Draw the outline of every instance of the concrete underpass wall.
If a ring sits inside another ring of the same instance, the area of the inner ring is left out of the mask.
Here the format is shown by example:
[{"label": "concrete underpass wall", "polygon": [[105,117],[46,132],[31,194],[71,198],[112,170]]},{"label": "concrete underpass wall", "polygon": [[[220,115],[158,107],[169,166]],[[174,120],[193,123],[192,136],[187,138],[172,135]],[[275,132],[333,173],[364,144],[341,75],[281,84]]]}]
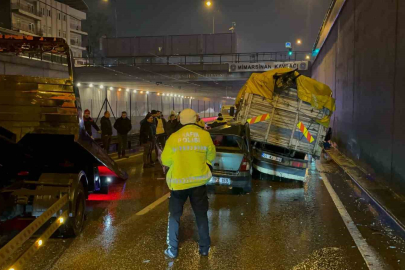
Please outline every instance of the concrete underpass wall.
[{"label": "concrete underpass wall", "polygon": [[338,18],[312,67],[312,77],[329,85],[332,89],[336,98],[336,109],[331,124],[333,128],[333,140],[338,144],[338,148],[368,170],[376,175],[378,179],[392,187],[400,193],[405,194],[405,161],[403,156],[405,152],[405,35],[405,0],[347,0]]}]

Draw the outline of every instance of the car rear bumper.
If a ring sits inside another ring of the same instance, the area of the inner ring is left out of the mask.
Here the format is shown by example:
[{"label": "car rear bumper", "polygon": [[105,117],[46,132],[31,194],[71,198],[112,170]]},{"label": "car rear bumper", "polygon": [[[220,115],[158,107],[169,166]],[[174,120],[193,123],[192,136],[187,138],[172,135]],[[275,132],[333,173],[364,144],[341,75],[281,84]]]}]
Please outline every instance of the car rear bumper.
[{"label": "car rear bumper", "polygon": [[279,163],[270,161],[266,161],[266,162],[258,160],[255,158],[253,163],[253,167],[260,172],[265,174],[272,175],[285,178],[294,180],[303,181],[305,182],[307,177],[307,169],[305,168],[297,168],[283,165]]},{"label": "car rear bumper", "polygon": [[[252,176],[251,175],[250,171],[245,172],[241,172],[237,175],[231,175],[224,173],[216,173],[215,171],[211,174],[213,175],[211,179],[207,184],[207,185],[216,186],[226,186],[238,188],[244,188],[251,185]],[[228,184],[223,184],[219,182],[220,178],[225,178],[230,179],[230,183]]]}]

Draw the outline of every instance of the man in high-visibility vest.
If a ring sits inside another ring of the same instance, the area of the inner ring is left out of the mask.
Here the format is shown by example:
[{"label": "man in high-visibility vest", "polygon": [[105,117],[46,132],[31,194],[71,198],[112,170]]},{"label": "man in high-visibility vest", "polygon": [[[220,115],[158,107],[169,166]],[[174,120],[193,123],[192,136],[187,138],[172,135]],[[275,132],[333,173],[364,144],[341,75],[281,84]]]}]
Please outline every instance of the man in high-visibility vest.
[{"label": "man in high-visibility vest", "polygon": [[197,113],[197,120],[196,121],[197,125],[205,129],[205,124],[204,119],[203,121]]},{"label": "man in high-visibility vest", "polygon": [[172,258],[176,258],[178,254],[178,235],[180,222],[180,218],[183,212],[183,207],[189,196],[193,210],[195,214],[199,233],[199,251],[202,256],[207,256],[210,248],[210,242],[207,213],[208,209],[208,201],[206,184],[212,177],[211,171],[208,165],[214,161],[216,154],[216,150],[209,133],[196,124],[196,112],[191,109],[184,109],[180,115],[180,120],[183,127],[168,138],[162,156],[162,164],[170,168],[166,176],[167,185],[171,191],[169,206],[169,216],[167,242],[168,247],[165,251],[166,256]]}]

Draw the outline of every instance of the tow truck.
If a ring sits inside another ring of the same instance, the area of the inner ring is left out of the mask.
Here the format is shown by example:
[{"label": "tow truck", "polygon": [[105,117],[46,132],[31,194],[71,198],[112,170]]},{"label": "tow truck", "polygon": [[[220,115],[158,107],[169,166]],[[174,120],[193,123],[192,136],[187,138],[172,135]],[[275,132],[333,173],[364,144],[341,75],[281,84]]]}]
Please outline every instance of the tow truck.
[{"label": "tow truck", "polygon": [[23,263],[58,229],[65,236],[78,236],[84,227],[86,200],[91,192],[105,192],[110,180],[114,178],[126,180],[128,176],[85,131],[79,91],[74,81],[74,64],[69,46],[64,39],[26,36],[0,35],[0,54],[8,54],[16,57],[28,55],[43,59],[50,55],[60,57],[61,61],[66,63],[68,68],[68,77],[63,79],[17,75],[0,75],[0,220],[0,224],[24,218],[30,217],[34,220],[18,235],[0,248],[0,262],[4,261],[12,254],[41,227],[46,224],[50,225],[45,232],[9,269],[21,269]]}]

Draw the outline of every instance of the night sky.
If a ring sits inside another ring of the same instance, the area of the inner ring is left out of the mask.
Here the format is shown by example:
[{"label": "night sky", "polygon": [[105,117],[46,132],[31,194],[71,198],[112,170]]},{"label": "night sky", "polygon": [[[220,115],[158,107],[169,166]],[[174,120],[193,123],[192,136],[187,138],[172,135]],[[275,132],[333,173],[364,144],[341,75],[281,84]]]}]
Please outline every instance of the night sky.
[{"label": "night sky", "polygon": [[[236,32],[238,36],[238,52],[260,52],[285,51],[284,44],[287,41],[295,41],[298,37],[304,41],[298,50],[307,51],[311,50],[331,0],[213,0],[215,7],[215,32],[229,32],[232,22],[236,22]],[[212,8],[208,9],[202,0],[117,0],[118,28],[118,36],[143,36],[166,35],[199,34],[212,33]],[[110,0],[106,3],[102,0],[86,0],[91,12],[100,12],[108,15],[112,24],[114,24],[114,0]]]}]

